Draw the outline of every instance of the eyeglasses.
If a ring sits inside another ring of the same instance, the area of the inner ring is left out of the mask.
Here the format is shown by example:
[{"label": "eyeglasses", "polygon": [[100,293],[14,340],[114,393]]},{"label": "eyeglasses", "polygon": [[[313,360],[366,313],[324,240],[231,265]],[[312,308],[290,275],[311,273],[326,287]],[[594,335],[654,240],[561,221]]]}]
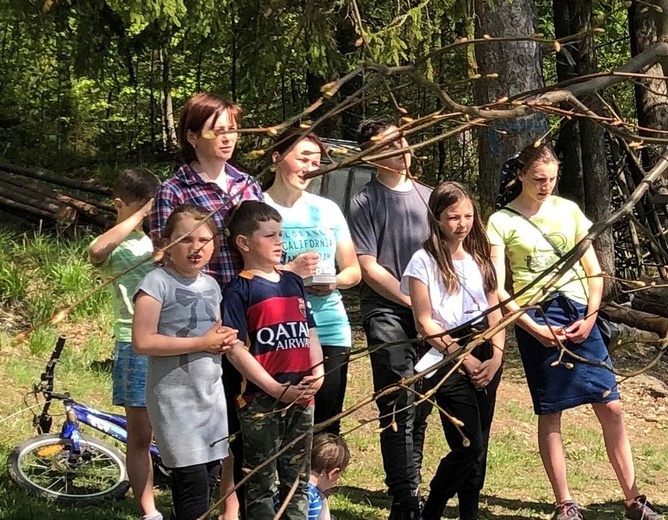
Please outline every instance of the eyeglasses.
[{"label": "eyeglasses", "polygon": [[233,134],[237,133],[237,127],[229,128],[227,129],[223,128],[207,129],[200,132],[201,137],[208,140],[212,140],[222,135],[227,134]]}]

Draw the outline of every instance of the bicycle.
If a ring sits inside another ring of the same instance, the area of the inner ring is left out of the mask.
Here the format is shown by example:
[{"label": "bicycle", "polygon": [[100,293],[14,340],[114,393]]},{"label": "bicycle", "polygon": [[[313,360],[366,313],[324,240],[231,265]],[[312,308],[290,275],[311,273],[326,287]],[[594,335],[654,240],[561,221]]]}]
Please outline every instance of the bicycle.
[{"label": "bicycle", "polygon": [[[33,386],[32,394],[36,398],[41,393],[45,400],[40,414],[33,417],[33,426],[37,429],[38,435],[30,438],[18,445],[9,456],[7,462],[8,471],[12,480],[32,494],[64,504],[91,504],[114,498],[123,498],[129,487],[125,457],[117,448],[93,437],[84,437],[79,428],[80,422],[123,443],[127,443],[127,421],[123,415],[99,411],[74,400],[69,393],[54,393],[55,369],[64,347],[66,339],[61,335],[40,379],[40,383]],[[53,421],[50,411],[53,400],[63,401],[65,409],[65,419],[60,434],[50,434]],[[169,470],[162,464],[157,447],[152,443],[150,450],[156,476],[169,476]]]}]

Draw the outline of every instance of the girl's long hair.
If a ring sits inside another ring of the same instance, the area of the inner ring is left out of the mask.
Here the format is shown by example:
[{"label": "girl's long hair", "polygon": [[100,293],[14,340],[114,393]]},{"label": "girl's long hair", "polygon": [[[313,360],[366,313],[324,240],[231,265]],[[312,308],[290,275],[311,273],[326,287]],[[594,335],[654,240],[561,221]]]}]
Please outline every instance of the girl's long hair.
[{"label": "girl's long hair", "polygon": [[459,290],[460,284],[444,234],[440,227],[439,222],[441,214],[454,204],[466,199],[471,200],[473,207],[473,225],[463,244],[465,251],[471,255],[481,271],[485,293],[493,292],[496,288],[497,283],[495,270],[491,260],[491,248],[476,205],[467,189],[462,184],[451,181],[447,181],[438,185],[433,191],[429,200],[429,222],[430,234],[423,247],[435,260],[446,289],[448,293],[453,294]]}]

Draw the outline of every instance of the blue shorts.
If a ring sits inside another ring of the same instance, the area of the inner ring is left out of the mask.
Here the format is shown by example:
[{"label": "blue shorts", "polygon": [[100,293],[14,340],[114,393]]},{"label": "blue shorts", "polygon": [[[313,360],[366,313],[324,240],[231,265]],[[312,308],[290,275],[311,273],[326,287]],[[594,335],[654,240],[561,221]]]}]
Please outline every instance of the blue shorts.
[{"label": "blue shorts", "polygon": [[114,359],[113,374],[113,386],[112,401],[114,405],[130,407],[146,407],[146,402],[145,391],[148,361],[146,356],[135,354],[132,349],[131,342],[116,342]]}]

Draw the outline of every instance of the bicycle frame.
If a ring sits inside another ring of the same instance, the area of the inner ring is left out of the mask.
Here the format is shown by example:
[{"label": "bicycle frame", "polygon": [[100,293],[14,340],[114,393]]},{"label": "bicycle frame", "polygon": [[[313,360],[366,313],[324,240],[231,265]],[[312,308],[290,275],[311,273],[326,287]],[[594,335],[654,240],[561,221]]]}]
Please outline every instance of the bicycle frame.
[{"label": "bicycle frame", "polygon": [[[41,414],[35,417],[33,422],[39,433],[49,433],[52,425],[52,417],[48,414],[53,399],[62,400],[65,406],[66,418],[61,430],[61,438],[71,441],[73,454],[80,453],[79,438],[80,438],[79,423],[85,424],[125,444],[127,443],[127,420],[123,415],[104,412],[89,407],[72,399],[69,393],[59,394],[54,391],[55,367],[59,359],[65,344],[65,338],[61,336],[58,340],[56,346],[46,367],[40,378],[40,384],[34,386],[34,394],[41,392],[45,397],[45,402]],[[156,446],[152,443],[150,447],[151,457],[159,459],[159,452]]]},{"label": "bicycle frame", "polygon": [[[71,440],[75,452],[79,452],[78,439],[78,422],[83,423],[125,444],[127,443],[127,421],[125,417],[121,415],[99,411],[77,402],[70,399],[65,401],[66,415],[67,419],[64,423],[61,432],[61,438]],[[156,446],[152,443],[149,450],[152,456],[159,457],[159,452]]]}]

